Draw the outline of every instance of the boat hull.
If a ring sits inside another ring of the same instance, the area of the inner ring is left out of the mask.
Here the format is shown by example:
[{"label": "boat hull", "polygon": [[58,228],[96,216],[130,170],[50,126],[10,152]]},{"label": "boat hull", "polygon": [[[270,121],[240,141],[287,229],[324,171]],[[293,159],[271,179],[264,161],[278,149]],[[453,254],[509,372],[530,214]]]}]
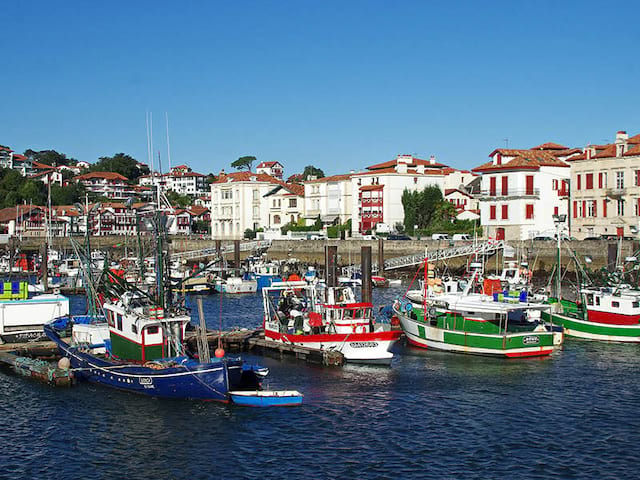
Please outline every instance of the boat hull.
[{"label": "boat hull", "polygon": [[230,384],[239,384],[242,376],[242,360],[223,360],[219,362],[192,365],[187,362],[174,367],[157,369],[135,364],[116,363],[81,351],[63,341],[51,327],[47,325],[45,331],[50,339],[56,343],[61,353],[69,359],[76,378],[82,380],[134,393],[160,398],[202,400],[211,400],[225,403],[229,401],[228,393]]},{"label": "boat hull", "polygon": [[395,342],[397,342],[403,333],[399,331],[387,331],[368,333],[355,333],[345,334],[341,333],[331,334],[321,334],[301,335],[281,333],[265,329],[265,338],[274,341],[322,350],[338,351],[342,354],[347,362],[388,365],[392,362],[393,354],[389,351]]},{"label": "boat hull", "polygon": [[409,343],[415,346],[451,352],[509,358],[544,356],[551,354],[562,342],[562,333],[550,331],[532,331],[502,335],[496,334],[482,334],[438,328],[410,318],[403,314],[399,314],[400,323]]},{"label": "boat hull", "polygon": [[602,323],[585,320],[557,313],[551,314],[543,313],[543,319],[550,321],[555,324],[563,327],[567,336],[577,338],[601,341],[613,342],[640,343],[640,324],[632,325],[625,324],[621,325],[617,325],[608,323]]}]

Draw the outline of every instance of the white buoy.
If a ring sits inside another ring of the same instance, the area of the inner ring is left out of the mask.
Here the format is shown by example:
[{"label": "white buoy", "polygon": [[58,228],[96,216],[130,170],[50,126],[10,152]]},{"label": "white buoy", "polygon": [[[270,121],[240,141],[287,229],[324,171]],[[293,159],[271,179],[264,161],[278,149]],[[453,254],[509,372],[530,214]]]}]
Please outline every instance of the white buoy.
[{"label": "white buoy", "polygon": [[70,361],[68,357],[62,357],[58,362],[58,368],[65,370],[68,370],[70,367]]}]

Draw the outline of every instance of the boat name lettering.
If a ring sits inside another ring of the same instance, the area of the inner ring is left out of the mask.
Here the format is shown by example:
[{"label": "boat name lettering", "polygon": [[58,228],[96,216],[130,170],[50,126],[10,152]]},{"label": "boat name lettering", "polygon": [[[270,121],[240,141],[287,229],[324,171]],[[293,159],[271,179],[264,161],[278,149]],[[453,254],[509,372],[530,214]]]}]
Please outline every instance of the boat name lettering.
[{"label": "boat name lettering", "polygon": [[378,346],[378,343],[373,341],[363,341],[359,342],[350,342],[350,347],[355,348],[373,348]]},{"label": "boat name lettering", "polygon": [[153,385],[153,381],[152,378],[148,377],[142,377],[139,379],[139,383],[142,385]]},{"label": "boat name lettering", "polygon": [[538,336],[527,336],[523,338],[523,344],[528,345],[536,344],[540,343],[540,340]]}]

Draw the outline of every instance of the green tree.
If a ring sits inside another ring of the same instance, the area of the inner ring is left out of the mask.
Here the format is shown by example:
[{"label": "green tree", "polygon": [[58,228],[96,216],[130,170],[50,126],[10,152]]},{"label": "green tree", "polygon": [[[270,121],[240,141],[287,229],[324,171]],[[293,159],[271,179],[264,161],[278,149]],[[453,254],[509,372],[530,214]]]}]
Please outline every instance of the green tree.
[{"label": "green tree", "polygon": [[312,165],[309,165],[305,167],[305,168],[302,175],[305,180],[308,180],[310,177],[321,178],[325,177],[324,171],[319,168],[317,168]]},{"label": "green tree", "polygon": [[117,153],[111,157],[100,157],[98,162],[92,165],[89,170],[92,171],[106,171],[118,173],[126,177],[130,180],[135,180],[142,175],[148,174],[149,170],[147,166],[139,167],[137,160],[127,154],[121,153]]},{"label": "green tree", "polygon": [[404,210],[404,224],[406,232],[413,233],[416,225],[420,228],[424,228],[431,224],[436,218],[436,212],[439,206],[443,201],[442,193],[439,187],[435,186],[429,186],[421,191],[411,191],[405,189],[401,199]]},{"label": "green tree", "polygon": [[192,205],[192,198],[188,195],[181,195],[176,192],[169,190],[166,194],[167,198],[172,205],[176,205],[183,208]]},{"label": "green tree", "polygon": [[231,166],[239,170],[246,169],[247,171],[251,171],[252,165],[256,160],[256,156],[244,156],[239,158],[235,161],[231,163]]},{"label": "green tree", "polygon": [[85,191],[84,186],[80,183],[71,183],[63,187],[56,185],[52,185],[51,190],[51,199],[52,205],[72,205],[77,202],[83,202],[85,197]]},{"label": "green tree", "polygon": [[54,150],[48,150],[36,151],[31,149],[27,149],[24,153],[25,156],[31,159],[41,163],[53,166],[74,165],[77,163],[77,160],[72,158],[67,158],[67,156]]}]

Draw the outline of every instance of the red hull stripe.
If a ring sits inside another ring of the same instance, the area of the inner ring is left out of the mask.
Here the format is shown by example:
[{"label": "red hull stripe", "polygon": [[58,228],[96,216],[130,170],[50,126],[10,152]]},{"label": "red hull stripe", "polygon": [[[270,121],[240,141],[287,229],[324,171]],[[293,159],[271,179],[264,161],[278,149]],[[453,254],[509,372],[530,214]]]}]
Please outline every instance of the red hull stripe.
[{"label": "red hull stripe", "polygon": [[344,309],[365,308],[372,308],[373,304],[368,302],[364,303],[359,302],[359,303],[333,304],[323,304],[323,307],[327,309]]},{"label": "red hull stripe", "polygon": [[528,352],[514,352],[506,353],[506,356],[510,358],[521,357],[540,356],[544,355],[548,355],[552,353],[552,352],[551,348],[550,350],[540,350]]},{"label": "red hull stripe", "polygon": [[427,345],[419,343],[413,340],[407,336],[407,339],[409,343],[417,347],[418,347],[426,349],[429,347]]},{"label": "red hull stripe", "polygon": [[619,325],[637,325],[640,321],[640,315],[627,315],[610,312],[605,312],[593,310],[588,309],[588,317],[589,321],[596,323],[610,324]]},{"label": "red hull stripe", "polygon": [[323,343],[349,341],[392,341],[396,340],[402,335],[402,331],[391,331],[367,333],[333,334],[293,335],[295,334],[284,334],[266,330],[265,337],[272,339],[303,343],[313,343],[311,342]]}]

